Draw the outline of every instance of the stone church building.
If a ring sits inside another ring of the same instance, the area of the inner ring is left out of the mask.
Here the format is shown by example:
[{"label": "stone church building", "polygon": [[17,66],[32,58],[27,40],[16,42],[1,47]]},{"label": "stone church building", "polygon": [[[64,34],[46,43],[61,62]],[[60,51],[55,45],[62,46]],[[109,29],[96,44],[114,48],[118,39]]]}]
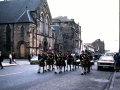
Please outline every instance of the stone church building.
[{"label": "stone church building", "polygon": [[10,1],[0,1],[0,49],[5,56],[8,56],[9,54],[9,53],[13,52],[16,54],[16,58],[27,58],[27,55],[30,54],[34,54],[36,55],[40,53],[40,51],[48,52],[49,50],[53,52],[54,50],[54,44],[55,40],[52,34],[54,34],[51,28],[52,18],[47,1],[48,0],[12,0]]}]

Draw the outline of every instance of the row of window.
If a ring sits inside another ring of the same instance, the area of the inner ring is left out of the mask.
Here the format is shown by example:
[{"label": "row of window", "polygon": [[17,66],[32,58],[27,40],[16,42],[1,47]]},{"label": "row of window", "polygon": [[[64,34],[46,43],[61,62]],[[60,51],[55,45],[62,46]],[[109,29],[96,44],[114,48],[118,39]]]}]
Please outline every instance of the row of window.
[{"label": "row of window", "polygon": [[43,17],[44,19],[43,14],[40,18],[40,35],[42,33],[43,35],[44,31],[44,25],[45,23],[45,35],[48,35],[49,33],[49,23],[48,18],[47,16],[46,21],[44,24],[44,21]]}]

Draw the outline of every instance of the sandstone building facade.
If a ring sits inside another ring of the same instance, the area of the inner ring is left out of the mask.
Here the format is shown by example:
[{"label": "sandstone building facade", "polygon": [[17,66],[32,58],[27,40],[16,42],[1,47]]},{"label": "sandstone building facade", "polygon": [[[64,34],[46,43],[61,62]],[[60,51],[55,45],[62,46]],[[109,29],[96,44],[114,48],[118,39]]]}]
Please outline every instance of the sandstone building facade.
[{"label": "sandstone building facade", "polygon": [[92,43],[93,46],[95,50],[95,52],[98,51],[102,54],[106,53],[105,52],[105,46],[104,41],[102,41],[99,39],[98,39],[93,42]]},{"label": "sandstone building facade", "polygon": [[[69,19],[65,16],[66,17],[61,16],[54,18],[53,17],[52,24],[53,25],[58,25],[60,28],[61,33],[62,31],[61,35],[62,33],[62,37],[61,39],[58,35],[60,42],[56,42],[57,46],[58,44],[59,50],[62,50],[64,53],[67,53],[68,51],[72,53],[80,53],[80,48],[81,50],[80,46],[81,48],[81,26],[80,25],[75,23],[74,19]],[[60,48],[61,46],[61,49]]]},{"label": "sandstone building facade", "polygon": [[36,54],[36,55],[40,53],[40,51],[42,51],[46,52],[50,50],[53,52],[54,52],[54,44],[55,42],[54,33],[51,28],[52,18],[47,1],[48,0],[14,0],[12,1],[1,1],[0,4],[0,49],[4,55],[8,56],[10,52],[15,52],[16,56],[16,58],[27,58],[27,55],[30,54]]}]

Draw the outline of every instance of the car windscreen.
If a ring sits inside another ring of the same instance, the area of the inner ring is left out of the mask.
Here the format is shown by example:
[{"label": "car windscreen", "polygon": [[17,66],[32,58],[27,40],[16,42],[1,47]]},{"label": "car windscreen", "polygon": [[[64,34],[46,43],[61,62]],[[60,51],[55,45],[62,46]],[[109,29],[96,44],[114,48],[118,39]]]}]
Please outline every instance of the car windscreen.
[{"label": "car windscreen", "polygon": [[114,60],[112,56],[102,56],[98,59],[101,60]]}]

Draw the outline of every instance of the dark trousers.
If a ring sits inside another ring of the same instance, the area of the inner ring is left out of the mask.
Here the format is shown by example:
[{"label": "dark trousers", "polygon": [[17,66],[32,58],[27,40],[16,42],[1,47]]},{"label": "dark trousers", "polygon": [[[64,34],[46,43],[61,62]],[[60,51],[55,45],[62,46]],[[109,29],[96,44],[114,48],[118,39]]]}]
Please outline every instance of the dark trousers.
[{"label": "dark trousers", "polygon": [[2,63],[1,61],[0,64],[1,68],[3,68]]},{"label": "dark trousers", "polygon": [[10,65],[12,63],[12,59],[10,57],[10,63],[9,61]]}]

